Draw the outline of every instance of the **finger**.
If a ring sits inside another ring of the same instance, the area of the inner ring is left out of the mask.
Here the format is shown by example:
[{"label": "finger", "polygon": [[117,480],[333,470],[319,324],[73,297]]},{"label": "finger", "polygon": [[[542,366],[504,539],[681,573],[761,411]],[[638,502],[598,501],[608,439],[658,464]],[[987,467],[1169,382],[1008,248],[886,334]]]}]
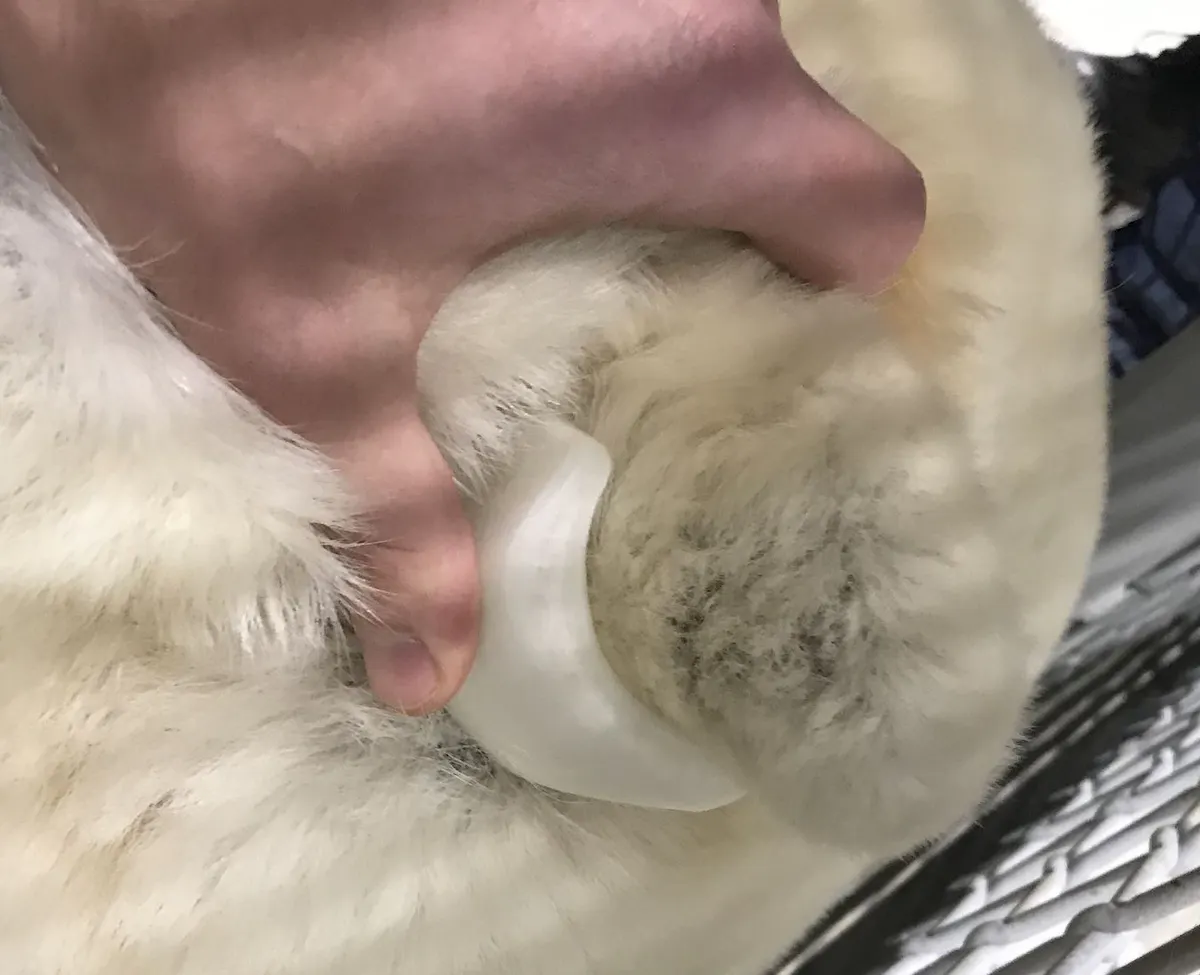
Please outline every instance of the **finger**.
[{"label": "finger", "polygon": [[448,467],[412,408],[376,432],[334,451],[352,488],[365,505],[367,534],[361,552],[366,577],[376,593],[370,614],[354,621],[361,642],[368,680],[373,693],[384,703],[406,713],[421,714],[443,707],[463,684],[473,662],[478,634],[480,596],[474,542]]},{"label": "finger", "polygon": [[926,197],[923,177],[907,157],[823,91],[802,71],[795,96],[777,118],[773,137],[780,140],[774,151],[779,181],[786,180],[787,160],[807,158],[805,181],[794,180],[765,206],[749,208],[746,231],[770,257],[820,285],[845,285],[866,292],[876,291],[894,277],[914,250],[924,229]]},{"label": "finger", "polygon": [[762,114],[746,122],[737,150],[742,161],[741,194],[723,194],[716,199],[727,211],[716,216],[720,225],[745,232],[765,253],[800,277],[821,286],[846,286],[867,292],[879,290],[898,272],[917,244],[925,223],[925,183],[910,159],[838,103],[788,56],[787,77],[783,96],[762,100]]}]

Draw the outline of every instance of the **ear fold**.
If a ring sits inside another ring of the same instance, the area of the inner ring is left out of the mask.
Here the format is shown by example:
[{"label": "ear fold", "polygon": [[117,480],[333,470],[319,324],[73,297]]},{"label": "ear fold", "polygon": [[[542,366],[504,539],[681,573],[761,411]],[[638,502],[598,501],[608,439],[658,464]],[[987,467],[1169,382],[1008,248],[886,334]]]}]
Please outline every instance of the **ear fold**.
[{"label": "ear fold", "polygon": [[660,343],[608,364],[591,410],[595,433],[613,452],[616,470],[593,537],[588,579],[600,643],[627,686],[718,758],[734,761],[757,792],[816,839],[895,853],[950,825],[987,788],[1017,730],[1028,685],[1024,662],[1028,647],[1001,568],[999,523],[975,466],[964,417],[929,374],[906,358],[871,304],[843,296],[798,296],[784,288],[730,289],[726,279],[721,290],[680,300],[674,310],[692,323],[664,335]]}]

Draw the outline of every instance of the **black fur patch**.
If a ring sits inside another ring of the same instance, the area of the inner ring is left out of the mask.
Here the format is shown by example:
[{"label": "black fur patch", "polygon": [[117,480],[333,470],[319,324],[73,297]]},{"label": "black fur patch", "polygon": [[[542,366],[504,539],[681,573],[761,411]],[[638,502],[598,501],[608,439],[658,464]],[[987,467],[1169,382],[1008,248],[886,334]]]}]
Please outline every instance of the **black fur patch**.
[{"label": "black fur patch", "polygon": [[1106,57],[1078,56],[1078,64],[1093,105],[1100,155],[1106,174],[1108,209],[1124,204],[1139,210],[1145,206],[1156,185],[1200,140],[1200,36],[1194,36],[1178,47],[1156,56]]}]

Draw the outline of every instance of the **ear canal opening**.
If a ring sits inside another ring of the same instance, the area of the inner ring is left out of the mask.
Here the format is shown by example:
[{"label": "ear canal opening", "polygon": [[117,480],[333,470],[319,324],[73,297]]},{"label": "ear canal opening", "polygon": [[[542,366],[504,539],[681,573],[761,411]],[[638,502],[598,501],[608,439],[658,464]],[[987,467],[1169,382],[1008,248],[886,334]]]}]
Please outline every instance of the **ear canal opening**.
[{"label": "ear canal opening", "polygon": [[487,499],[476,525],[483,593],[483,617],[479,655],[470,677],[448,708],[452,715],[500,765],[524,779],[560,793],[649,808],[700,812],[725,806],[744,796],[744,786],[696,746],[645,708],[618,679],[599,647],[588,600],[587,557],[591,526],[612,471],[612,461],[602,444],[567,423],[553,422],[533,433],[508,480]]}]

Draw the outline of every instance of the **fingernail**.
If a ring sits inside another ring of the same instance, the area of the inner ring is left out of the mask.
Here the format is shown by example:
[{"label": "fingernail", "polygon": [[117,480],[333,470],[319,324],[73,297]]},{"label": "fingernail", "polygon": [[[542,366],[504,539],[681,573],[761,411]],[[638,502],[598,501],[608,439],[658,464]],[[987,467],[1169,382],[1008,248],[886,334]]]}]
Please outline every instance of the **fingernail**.
[{"label": "fingernail", "polygon": [[442,681],[439,670],[432,654],[424,643],[412,637],[396,637],[391,634],[390,639],[364,638],[363,647],[364,661],[371,690],[385,704],[408,714],[420,714],[434,709]]},{"label": "fingernail", "polygon": [[433,657],[426,645],[414,639],[405,639],[394,645],[388,652],[395,662],[395,681],[404,688],[403,696],[413,709],[424,707],[436,693],[440,682],[440,676]]}]

